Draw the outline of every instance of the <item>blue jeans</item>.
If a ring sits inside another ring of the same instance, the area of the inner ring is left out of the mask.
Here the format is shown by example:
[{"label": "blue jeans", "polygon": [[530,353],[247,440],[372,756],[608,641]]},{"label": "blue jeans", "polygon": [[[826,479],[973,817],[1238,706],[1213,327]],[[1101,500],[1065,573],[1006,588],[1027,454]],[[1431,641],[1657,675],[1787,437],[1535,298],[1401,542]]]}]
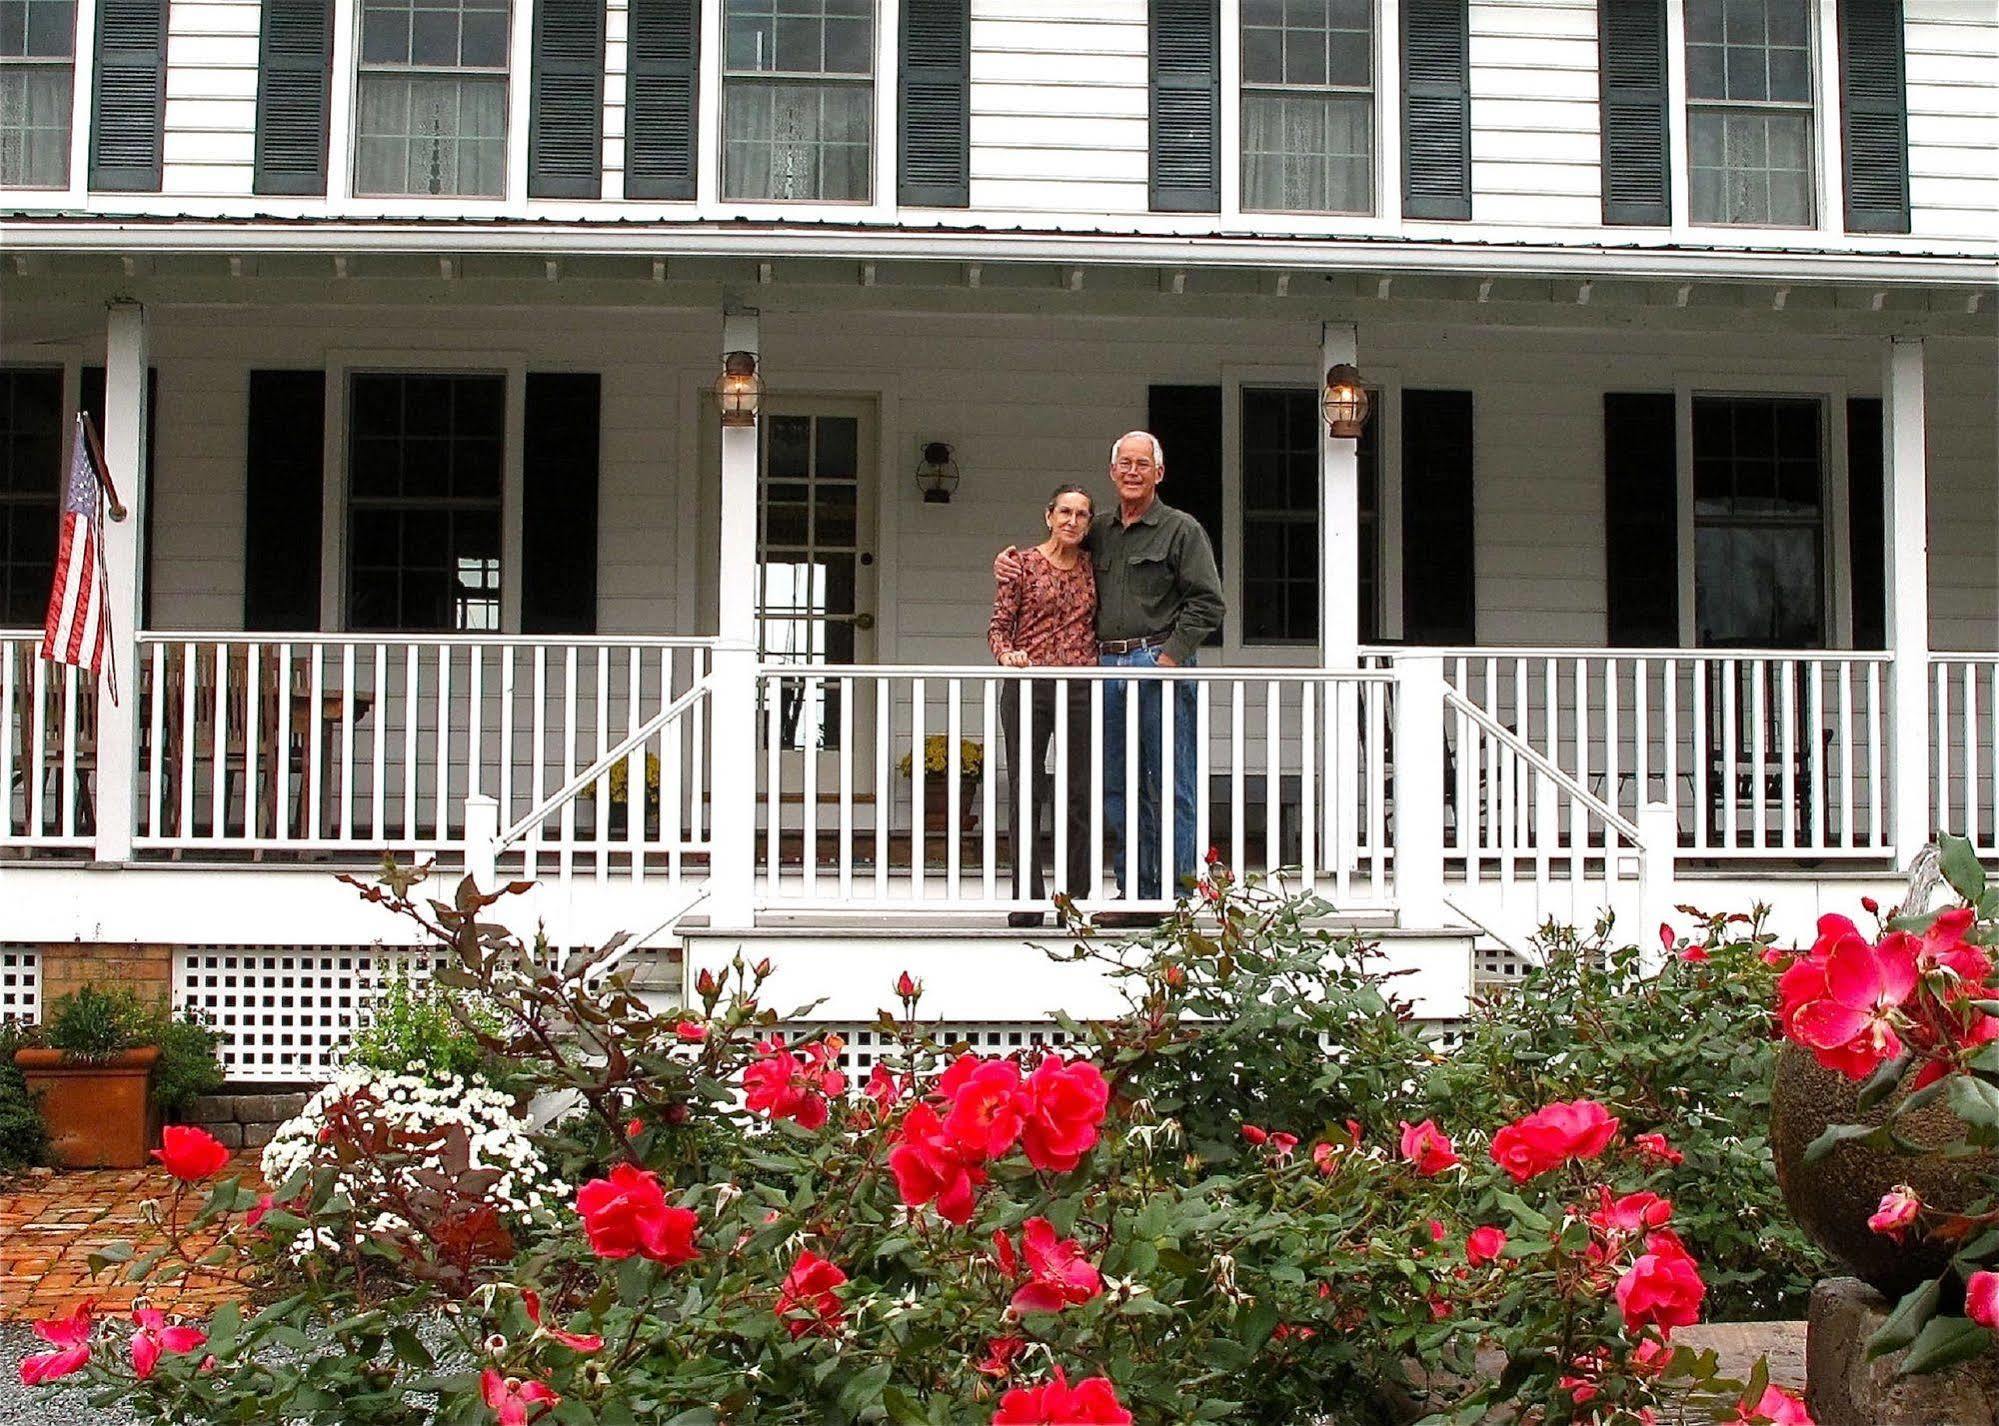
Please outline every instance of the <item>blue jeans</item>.
[{"label": "blue jeans", "polygon": [[[1174,684],[1173,809],[1173,872],[1171,885],[1162,888],[1160,858],[1162,759],[1162,683],[1107,680],[1104,699],[1105,815],[1116,878],[1130,899],[1167,899],[1176,895],[1183,880],[1195,875],[1196,699],[1192,681]],[[1138,700],[1138,789],[1137,836],[1138,890],[1124,885],[1127,864],[1124,840],[1126,821],[1126,699],[1135,688]],[[1121,654],[1103,653],[1099,662],[1106,666],[1158,668],[1158,648],[1144,648]]]}]

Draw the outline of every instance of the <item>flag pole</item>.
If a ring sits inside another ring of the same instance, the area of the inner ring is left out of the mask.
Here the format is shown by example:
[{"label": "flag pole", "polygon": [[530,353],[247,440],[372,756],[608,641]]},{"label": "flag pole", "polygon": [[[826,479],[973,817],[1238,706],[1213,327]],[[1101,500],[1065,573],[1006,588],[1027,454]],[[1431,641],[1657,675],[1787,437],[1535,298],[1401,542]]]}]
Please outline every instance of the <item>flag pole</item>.
[{"label": "flag pole", "polygon": [[128,513],[115,488],[94,421],[88,412],[79,413],[94,472],[107,498],[109,517],[115,521],[124,521]]}]

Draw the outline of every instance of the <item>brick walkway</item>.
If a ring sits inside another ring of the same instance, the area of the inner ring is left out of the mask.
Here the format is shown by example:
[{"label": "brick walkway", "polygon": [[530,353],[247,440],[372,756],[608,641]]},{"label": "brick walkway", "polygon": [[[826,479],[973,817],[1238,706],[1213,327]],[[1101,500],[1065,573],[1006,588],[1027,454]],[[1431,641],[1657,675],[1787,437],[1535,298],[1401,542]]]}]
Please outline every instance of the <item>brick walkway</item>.
[{"label": "brick walkway", "polygon": [[[141,1218],[141,1204],[150,1197],[169,1198],[172,1181],[158,1169],[29,1172],[0,1183],[0,1322],[31,1321],[65,1314],[84,1298],[95,1298],[102,1309],[119,1310],[128,1307],[140,1289],[122,1280],[123,1268],[113,1268],[97,1278],[90,1277],[89,1254],[103,1245],[119,1239],[131,1241],[139,1254],[158,1244],[157,1232]],[[148,1294],[152,1306],[203,1315],[222,1300],[241,1296],[226,1283],[165,1284]],[[253,1164],[244,1160],[229,1171],[255,1173]],[[202,1200],[192,1195],[183,1210],[191,1216]]]}]

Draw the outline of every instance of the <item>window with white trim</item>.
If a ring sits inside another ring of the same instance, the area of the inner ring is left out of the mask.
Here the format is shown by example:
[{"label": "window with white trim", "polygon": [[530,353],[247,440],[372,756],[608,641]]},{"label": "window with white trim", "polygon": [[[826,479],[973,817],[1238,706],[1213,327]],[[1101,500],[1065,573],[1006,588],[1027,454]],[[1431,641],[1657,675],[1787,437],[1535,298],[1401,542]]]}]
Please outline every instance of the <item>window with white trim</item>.
[{"label": "window with white trim", "polygon": [[1244,210],[1365,214],[1373,212],[1373,0],[1241,0],[1241,205]]},{"label": "window with white trim", "polygon": [[495,374],[357,373],[350,380],[348,460],[347,627],[354,630],[487,631],[499,629],[505,378]]},{"label": "window with white trim", "polygon": [[355,192],[360,195],[505,196],[509,39],[509,0],[363,0],[358,92],[356,97]]},{"label": "window with white trim", "polygon": [[874,0],[725,0],[722,102],[723,114],[723,198],[733,201],[868,201],[872,190]]},{"label": "window with white trim", "polygon": [[1686,84],[1691,218],[1695,223],[1806,227],[1813,224],[1814,123],[1810,0],[1686,0]]},{"label": "window with white trim", "polygon": [[1696,396],[1693,401],[1693,450],[1696,634],[1700,647],[1821,648],[1826,646],[1823,403],[1810,397]]},{"label": "window with white trim", "polygon": [[0,187],[62,189],[68,186],[74,63],[75,0],[0,0]]}]

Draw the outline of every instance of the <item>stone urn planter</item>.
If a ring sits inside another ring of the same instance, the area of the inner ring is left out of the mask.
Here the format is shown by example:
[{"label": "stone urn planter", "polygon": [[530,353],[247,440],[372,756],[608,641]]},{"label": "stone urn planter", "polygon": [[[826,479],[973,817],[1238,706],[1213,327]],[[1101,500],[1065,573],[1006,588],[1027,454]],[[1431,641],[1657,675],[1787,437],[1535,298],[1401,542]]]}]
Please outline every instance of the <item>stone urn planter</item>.
[{"label": "stone urn planter", "polygon": [[[930,835],[946,835],[952,830],[949,808],[949,784],[943,777],[926,777],[924,789],[924,831]],[[978,778],[960,778],[958,831],[966,832],[977,830],[980,784]]]},{"label": "stone urn planter", "polygon": [[35,1047],[19,1049],[13,1059],[39,1103],[56,1163],[65,1168],[129,1168],[146,1166],[150,1149],[158,1140],[158,1119],[150,1094],[152,1072],[161,1052],[155,1045],[120,1052],[102,1059],[77,1059],[58,1049]]},{"label": "stone urn planter", "polygon": [[[1965,1209],[1981,1195],[1981,1178],[1999,1168],[1999,1156],[1988,1154],[1946,1161],[1940,1153],[1910,1154],[1869,1149],[1852,1142],[1842,1143],[1817,1163],[1805,1163],[1805,1150],[1829,1125],[1883,1122],[1908,1093],[1903,1088],[1865,1114],[1856,1107],[1861,1084],[1820,1066],[1807,1051],[1787,1042],[1778,1055],[1771,1101],[1771,1142],[1778,1184],[1792,1215],[1807,1236],[1892,1303],[1913,1286],[1938,1274],[1951,1256],[1944,1247],[1914,1241],[1902,1245],[1867,1228],[1867,1221],[1883,1195],[1898,1185],[1910,1185],[1926,1203],[1946,1209]],[[1958,1138],[1963,1126],[1940,1099],[1898,1122],[1898,1133],[1910,1143],[1940,1149]]]}]

